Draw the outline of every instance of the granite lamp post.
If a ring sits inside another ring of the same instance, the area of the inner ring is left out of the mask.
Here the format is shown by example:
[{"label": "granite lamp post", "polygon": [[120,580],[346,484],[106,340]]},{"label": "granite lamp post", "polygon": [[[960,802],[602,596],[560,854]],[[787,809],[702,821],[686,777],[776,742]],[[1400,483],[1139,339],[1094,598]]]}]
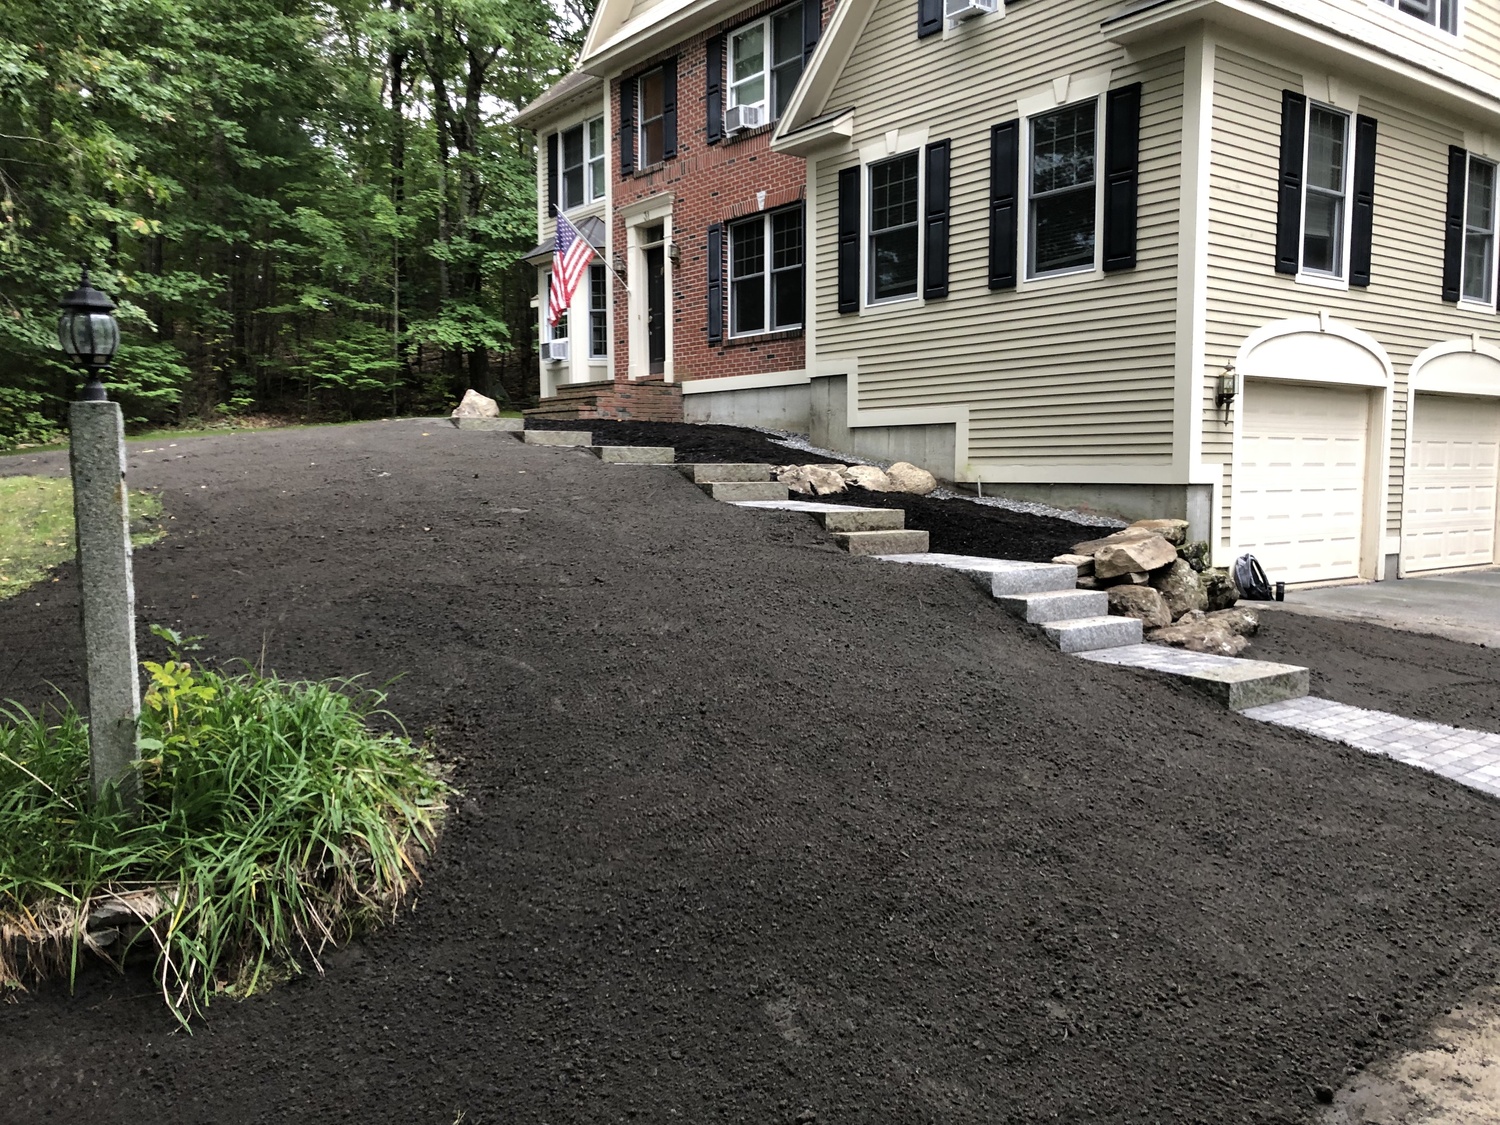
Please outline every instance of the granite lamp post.
[{"label": "granite lamp post", "polygon": [[131,811],[139,806],[137,727],[140,698],[134,627],[134,600],[122,416],[118,404],[108,401],[102,380],[120,341],[112,301],[90,285],[85,267],[78,288],[63,300],[58,334],[63,350],[85,375],[83,397],[70,405],[70,458],[74,497],[82,619],[86,650],[92,793],[96,803],[114,798]]}]

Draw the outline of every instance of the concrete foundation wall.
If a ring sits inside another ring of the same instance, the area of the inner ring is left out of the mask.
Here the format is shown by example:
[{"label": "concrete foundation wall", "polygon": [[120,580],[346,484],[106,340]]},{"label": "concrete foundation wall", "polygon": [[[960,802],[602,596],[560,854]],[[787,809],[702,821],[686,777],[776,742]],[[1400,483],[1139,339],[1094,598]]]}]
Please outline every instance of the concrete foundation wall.
[{"label": "concrete foundation wall", "polygon": [[683,394],[683,415],[686,422],[761,427],[804,433],[809,432],[810,387],[805,384],[716,392]]},{"label": "concrete foundation wall", "polygon": [[847,375],[814,376],[811,382],[809,440],[814,445],[877,461],[905,461],[928,470],[941,479],[951,481],[956,475],[956,427],[952,424],[922,424],[891,426],[849,426]]}]

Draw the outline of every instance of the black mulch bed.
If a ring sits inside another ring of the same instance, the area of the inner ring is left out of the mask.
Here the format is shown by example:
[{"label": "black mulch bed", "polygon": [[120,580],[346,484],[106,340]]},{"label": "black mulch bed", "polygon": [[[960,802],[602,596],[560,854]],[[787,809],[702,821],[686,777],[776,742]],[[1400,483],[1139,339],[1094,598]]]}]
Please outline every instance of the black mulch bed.
[{"label": "black mulch bed", "polygon": [[[930,549],[935,552],[1043,562],[1070,550],[1078,542],[1107,534],[1109,529],[1079,524],[1068,520],[1018,513],[961,499],[941,499],[852,488],[845,494],[793,498],[905,510],[907,529],[928,531]],[[627,446],[672,446],[678,462],[799,464],[836,463],[835,459],[781,445],[759,431],[730,426],[618,421],[529,421],[528,428],[589,430],[597,443]]]}]

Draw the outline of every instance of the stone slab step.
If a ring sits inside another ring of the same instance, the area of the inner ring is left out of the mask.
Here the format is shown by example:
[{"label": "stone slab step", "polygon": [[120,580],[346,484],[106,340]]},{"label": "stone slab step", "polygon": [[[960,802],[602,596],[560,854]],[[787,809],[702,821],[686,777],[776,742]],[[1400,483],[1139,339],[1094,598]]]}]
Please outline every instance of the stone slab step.
[{"label": "stone slab step", "polygon": [[1143,633],[1142,623],[1138,619],[1107,615],[1046,623],[1041,626],[1046,635],[1063,653],[1079,653],[1141,644]]},{"label": "stone slab step", "polygon": [[771,465],[761,463],[685,463],[677,466],[693,483],[701,485],[712,483],[755,482],[771,481]]},{"label": "stone slab step", "polygon": [[788,487],[778,482],[766,480],[758,481],[718,481],[702,482],[698,485],[716,500],[732,502],[759,500],[787,500],[789,492]]},{"label": "stone slab step", "polygon": [[626,446],[592,446],[593,451],[603,462],[617,464],[636,464],[659,465],[673,464],[676,450],[672,447]]},{"label": "stone slab step", "polygon": [[957,570],[974,578],[995,597],[1076,589],[1077,568],[1061,564],[1039,563],[939,553],[919,554],[892,554],[881,556],[883,561],[936,566]]},{"label": "stone slab step", "polygon": [[524,427],[524,419],[516,417],[480,418],[472,417],[449,418],[453,425],[461,430],[502,431],[521,431]]},{"label": "stone slab step", "polygon": [[1108,615],[1108,596],[1103,592],[1080,590],[1062,590],[1037,593],[1000,596],[999,601],[1003,608],[1027,623],[1040,624]]},{"label": "stone slab step", "polygon": [[1307,696],[1310,676],[1307,668],[1277,663],[1190,652],[1155,644],[1138,644],[1105,650],[1079,653],[1085,659],[1173,676],[1208,694],[1233,711]]},{"label": "stone slab step", "polygon": [[564,447],[593,447],[591,431],[541,430],[525,430],[524,435],[524,442],[530,445]]},{"label": "stone slab step", "polygon": [[904,530],[856,530],[835,532],[835,542],[852,555],[879,556],[894,553],[908,554],[924,552],[929,544],[929,535],[927,531]]},{"label": "stone slab step", "polygon": [[819,502],[787,500],[783,501],[758,501],[740,502],[738,506],[811,513],[827,531],[904,530],[904,510],[875,508]]}]

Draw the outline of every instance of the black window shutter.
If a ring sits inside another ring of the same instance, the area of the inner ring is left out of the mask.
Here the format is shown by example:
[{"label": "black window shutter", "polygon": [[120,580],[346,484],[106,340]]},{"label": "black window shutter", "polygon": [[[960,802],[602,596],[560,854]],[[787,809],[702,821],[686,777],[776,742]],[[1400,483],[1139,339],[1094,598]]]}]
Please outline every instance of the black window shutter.
[{"label": "black window shutter", "polygon": [[1142,87],[1139,82],[1109,92],[1106,98],[1103,267],[1106,272],[1135,268],[1137,262],[1137,248],[1140,110]]},{"label": "black window shutter", "polygon": [[943,0],[918,0],[918,39],[941,33],[943,21]]},{"label": "black window shutter", "polygon": [[620,172],[622,177],[631,175],[635,170],[635,121],[636,99],[638,82],[635,76],[622,81],[620,88]]},{"label": "black window shutter", "polygon": [[675,58],[665,61],[662,67],[663,97],[663,159],[671,159],[677,155],[677,67]]},{"label": "black window shutter", "polygon": [[951,142],[947,139],[931,143],[926,147],[924,246],[923,254],[924,270],[923,298],[939,298],[948,296],[949,254],[950,168]]},{"label": "black window shutter", "polygon": [[706,64],[707,75],[706,86],[706,139],[708,144],[718,143],[723,137],[724,36],[713,36],[707,41]]},{"label": "black window shutter", "polygon": [[861,167],[856,167],[840,170],[838,185],[837,282],[838,312],[843,313],[857,312],[860,305],[859,294],[860,193]]},{"label": "black window shutter", "polygon": [[1019,119],[992,126],[991,138],[989,288],[994,289],[1011,289],[1017,286],[1017,250],[1018,216],[1017,198],[1019,171]]},{"label": "black window shutter", "polygon": [[724,335],[724,315],[723,254],[724,228],[723,223],[715,223],[708,228],[707,273],[708,321],[708,341],[712,344],[720,344]]},{"label": "black window shutter", "polygon": [[1455,146],[1449,148],[1449,160],[1442,284],[1442,301],[1456,303],[1460,300],[1461,269],[1464,235],[1464,205],[1466,189],[1468,155],[1466,150]]},{"label": "black window shutter", "polygon": [[1296,275],[1300,265],[1304,145],[1306,121],[1306,97],[1291,91],[1283,91],[1280,162],[1278,186],[1275,272]]},{"label": "black window shutter", "polygon": [[1370,284],[1373,234],[1373,223],[1377,134],[1377,121],[1370,117],[1357,115],[1355,125],[1354,185],[1351,231],[1350,286],[1366,287]]},{"label": "black window shutter", "polygon": [[546,156],[548,169],[547,190],[549,213],[555,214],[557,209],[559,188],[559,133],[552,132],[547,135],[546,142]]},{"label": "black window shutter", "polygon": [[805,68],[809,62],[821,35],[821,0],[803,0],[802,13],[803,41],[803,62]]}]

